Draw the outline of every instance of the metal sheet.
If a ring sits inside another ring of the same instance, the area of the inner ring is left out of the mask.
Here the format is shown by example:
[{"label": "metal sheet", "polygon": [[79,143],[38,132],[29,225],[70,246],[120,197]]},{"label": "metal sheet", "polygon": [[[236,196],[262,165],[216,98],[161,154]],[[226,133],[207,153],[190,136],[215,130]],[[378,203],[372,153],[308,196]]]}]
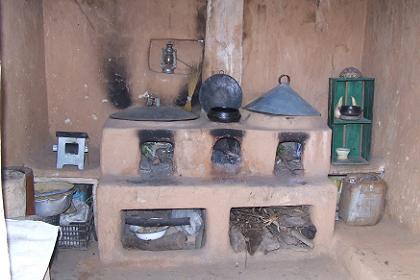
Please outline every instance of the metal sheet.
[{"label": "metal sheet", "polygon": [[321,114],[308,103],[296,92],[286,83],[282,83],[272,89],[263,96],[258,98],[247,105],[244,108],[250,111],[273,115],[296,116],[318,116]]},{"label": "metal sheet", "polygon": [[116,119],[136,121],[181,121],[197,119],[199,116],[181,109],[177,107],[162,106],[158,107],[136,107],[130,108],[114,113],[109,117]]}]

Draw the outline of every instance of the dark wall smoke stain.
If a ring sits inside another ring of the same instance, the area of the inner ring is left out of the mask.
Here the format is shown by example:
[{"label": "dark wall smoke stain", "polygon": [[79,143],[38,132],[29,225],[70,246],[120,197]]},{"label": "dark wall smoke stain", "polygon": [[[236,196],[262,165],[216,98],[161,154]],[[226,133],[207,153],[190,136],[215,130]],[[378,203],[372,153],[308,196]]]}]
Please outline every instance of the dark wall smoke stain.
[{"label": "dark wall smoke stain", "polygon": [[253,17],[251,2],[250,0],[245,0],[244,2],[244,6],[243,25],[243,31],[242,38],[244,42],[247,38],[248,38],[252,31],[252,29],[251,31],[253,25],[252,20],[253,22]]},{"label": "dark wall smoke stain", "polygon": [[170,130],[140,130],[139,132],[138,130],[138,135],[140,144],[142,144],[146,142],[167,142],[171,143],[175,146],[174,139],[174,132]]},{"label": "dark wall smoke stain", "polygon": [[105,64],[106,78],[107,87],[108,91],[107,93],[109,98],[111,102],[116,108],[120,109],[124,109],[128,107],[132,104],[131,96],[129,92],[129,88],[127,84],[127,75],[124,63],[119,62],[114,58],[108,58]]},{"label": "dark wall smoke stain", "polygon": [[174,102],[176,106],[184,107],[188,100],[188,86],[187,84],[183,86],[182,87],[179,93]]},{"label": "dark wall smoke stain", "polygon": [[288,132],[286,133],[282,132],[284,133],[279,133],[278,138],[280,143],[283,142],[297,142],[303,144],[309,137],[310,136],[306,133],[296,132]]},{"label": "dark wall smoke stain", "polygon": [[210,133],[213,137],[217,138],[226,137],[232,137],[240,140],[244,136],[245,132],[241,130],[229,129],[212,129]]},{"label": "dark wall smoke stain", "polygon": [[267,6],[264,4],[257,4],[257,14],[265,20],[267,17]]},{"label": "dark wall smoke stain", "polygon": [[197,9],[197,25],[196,30],[198,38],[203,39],[205,38],[206,29],[207,9],[207,1],[201,1],[203,2],[201,6]]}]

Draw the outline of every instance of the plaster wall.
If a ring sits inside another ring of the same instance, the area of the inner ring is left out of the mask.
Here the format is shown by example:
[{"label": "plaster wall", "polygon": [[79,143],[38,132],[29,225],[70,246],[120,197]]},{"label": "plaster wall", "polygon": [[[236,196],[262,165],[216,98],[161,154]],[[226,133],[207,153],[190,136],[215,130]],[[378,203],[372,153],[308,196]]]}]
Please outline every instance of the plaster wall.
[{"label": "plaster wall", "polygon": [[243,72],[242,85],[245,97],[244,104],[266,92],[278,84],[278,77],[282,74],[287,74],[291,76],[291,86],[304,98],[322,113],[323,117],[327,119],[328,83],[328,78],[339,74],[342,69],[348,66],[361,67],[361,58],[363,46],[364,29],[366,10],[366,0],[341,0],[335,1],[321,0],[317,1],[301,0],[245,0],[244,7],[243,48]]},{"label": "plaster wall", "polygon": [[384,156],[385,162],[385,179],[388,184],[387,205],[386,210],[389,215],[417,232],[420,232],[420,190],[419,186],[420,178],[420,132],[419,128],[420,120],[420,82],[419,78],[420,70],[420,17],[420,1],[404,1],[404,5],[399,1],[387,1],[375,0],[369,2],[367,8],[367,18],[365,44],[363,56],[363,73],[376,77],[376,82],[374,114],[373,142],[372,146],[374,155]]},{"label": "plaster wall", "polygon": [[[289,73],[292,77],[292,86],[326,116],[328,82],[325,78],[337,74],[342,68],[349,65],[360,67],[363,38],[366,0],[350,1],[314,1],[300,0],[296,1],[250,0],[244,1],[243,26],[229,20],[232,9],[239,14],[233,18],[242,18],[242,11],[237,7],[231,7],[223,1],[210,1],[206,11],[206,0],[157,1],[87,0],[68,1],[62,0],[46,0],[42,1],[29,1],[24,5],[37,5],[38,9],[25,8],[22,1],[4,1],[22,8],[15,11],[21,13],[42,13],[32,21],[30,15],[20,16],[9,12],[4,20],[6,25],[17,24],[12,21],[13,14],[19,18],[18,24],[28,26],[37,21],[40,30],[20,39],[32,42],[41,47],[34,52],[34,46],[16,48],[15,37],[6,42],[10,47],[5,49],[22,62],[32,61],[45,70],[36,72],[21,64],[21,71],[41,75],[27,80],[26,84],[41,80],[32,88],[43,89],[42,97],[38,96],[29,111],[36,111],[36,133],[28,137],[24,137],[25,130],[6,128],[6,144],[12,151],[21,150],[13,157],[20,158],[30,153],[16,139],[29,143],[32,138],[42,143],[54,140],[56,130],[75,131],[86,131],[90,136],[91,151],[98,151],[104,120],[113,112],[125,106],[144,104],[138,96],[148,89],[162,97],[162,103],[171,103],[187,80],[186,76],[163,75],[149,71],[147,59],[150,38],[167,38],[190,39],[207,38],[206,58],[210,66],[204,69],[205,75],[220,68],[216,52],[212,52],[209,47],[212,43],[217,48],[223,48],[223,43],[218,36],[223,33],[226,40],[240,46],[243,39],[243,52],[231,50],[229,54],[233,60],[227,70],[239,80],[243,77],[244,104],[274,86],[280,73]],[[128,90],[126,96],[113,96],[110,92],[114,73],[120,74]],[[30,98],[23,101],[16,100],[18,95],[5,102],[11,109],[19,102],[27,102]],[[8,124],[9,128],[26,122],[17,118]],[[219,19],[226,19],[226,25],[217,26]],[[205,36],[206,14],[210,15],[207,20],[207,36]],[[224,5],[228,8],[219,10],[214,8]],[[191,47],[187,52],[198,53]],[[17,71],[14,79],[21,79]],[[20,83],[15,92],[26,83]],[[21,53],[30,56],[28,61]],[[219,33],[209,34],[216,29]],[[18,64],[10,63],[16,69]],[[4,42],[9,38],[5,33]],[[45,132],[48,125],[49,135]],[[7,152],[5,158],[9,162]]]},{"label": "plaster wall", "polygon": [[33,0],[23,1],[6,0],[1,2],[1,19],[2,23],[1,32],[2,54],[2,112],[3,162],[9,165],[26,164],[32,155],[48,144],[48,120],[47,99],[44,62],[43,17],[42,1]]},{"label": "plaster wall", "polygon": [[[160,1],[84,1],[44,0],[47,87],[50,130],[52,136],[56,130],[82,130],[88,132],[94,147],[98,147],[103,123],[109,114],[117,110],[108,90],[108,71],[113,69],[124,74],[129,88],[131,104],[143,104],[138,96],[147,89],[157,92],[163,99],[163,103],[170,103],[187,81],[185,76],[172,76],[153,73],[147,70],[148,41],[152,38],[204,38],[203,15],[204,0]],[[240,50],[229,53],[235,62],[225,70],[240,80],[243,71],[244,104],[277,84],[277,76],[284,72],[292,75],[292,86],[326,116],[328,84],[326,78],[337,74],[347,65],[361,66],[366,0],[314,1],[300,0],[296,1],[248,0],[244,2],[244,25],[236,24],[225,17],[232,14],[222,9],[216,15],[218,5],[228,5],[222,1],[210,1],[208,7],[207,32],[218,29],[220,33],[206,36],[206,61],[210,63],[205,69],[205,74],[220,69],[216,49],[224,44],[217,36],[221,36],[234,44],[242,41],[238,34],[243,34],[243,61],[237,61],[236,57],[242,55]],[[217,27],[220,17],[228,22],[223,26]],[[116,63],[116,69],[109,65],[109,59]],[[242,12],[234,8],[238,13],[237,19],[242,16]],[[210,49],[212,41],[215,47]]]},{"label": "plaster wall", "polygon": [[[44,14],[46,69],[50,133],[53,137],[56,130],[75,131],[84,131],[89,134],[91,146],[96,150],[99,146],[103,123],[110,114],[129,105],[142,105],[145,101],[138,96],[148,90],[160,96],[163,104],[170,104],[187,82],[187,75],[167,75],[150,71],[148,65],[149,40],[159,38],[192,39],[204,39],[204,32],[206,0],[144,0],[140,1],[128,0],[77,0],[73,1],[61,0],[44,0]],[[202,50],[197,50],[197,46],[184,44],[178,48],[178,57],[190,63],[197,63]],[[110,88],[125,85],[129,88],[126,95],[112,95]],[[116,72],[124,82],[118,84],[112,83]],[[159,63],[160,46],[158,45],[155,60]],[[193,53],[192,61],[186,53]]]}]

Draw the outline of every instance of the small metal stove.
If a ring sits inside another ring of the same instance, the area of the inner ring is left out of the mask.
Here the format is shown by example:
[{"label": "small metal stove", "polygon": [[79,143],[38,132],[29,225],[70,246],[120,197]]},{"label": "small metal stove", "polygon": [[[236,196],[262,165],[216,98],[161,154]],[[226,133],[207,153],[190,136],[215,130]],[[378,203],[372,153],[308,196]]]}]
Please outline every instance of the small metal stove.
[{"label": "small metal stove", "polygon": [[62,169],[66,165],[77,165],[79,170],[83,170],[85,163],[85,155],[88,151],[87,141],[88,137],[88,134],[83,132],[65,132],[57,131],[56,136],[58,139],[58,144],[53,146],[53,151],[57,152],[57,168]]}]

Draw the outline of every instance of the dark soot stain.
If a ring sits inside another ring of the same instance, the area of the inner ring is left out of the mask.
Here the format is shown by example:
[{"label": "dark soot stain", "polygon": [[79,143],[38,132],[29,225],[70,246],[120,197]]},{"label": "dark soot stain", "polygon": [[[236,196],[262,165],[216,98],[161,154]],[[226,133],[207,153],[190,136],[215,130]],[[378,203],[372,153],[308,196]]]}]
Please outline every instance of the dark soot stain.
[{"label": "dark soot stain", "polygon": [[240,130],[230,129],[214,129],[210,131],[210,134],[214,137],[218,138],[223,137],[231,137],[241,139],[244,135],[244,131]]},{"label": "dark soot stain", "polygon": [[122,63],[119,63],[113,58],[106,61],[106,70],[108,90],[108,96],[111,102],[116,108],[120,109],[124,109],[130,106],[132,102],[127,83],[127,76],[125,68]]}]

